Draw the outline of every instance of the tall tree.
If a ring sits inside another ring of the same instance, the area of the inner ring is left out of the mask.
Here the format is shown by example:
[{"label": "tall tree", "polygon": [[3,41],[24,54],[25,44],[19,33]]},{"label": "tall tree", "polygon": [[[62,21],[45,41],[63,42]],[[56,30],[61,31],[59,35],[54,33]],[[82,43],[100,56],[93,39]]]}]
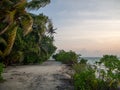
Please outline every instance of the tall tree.
[{"label": "tall tree", "polygon": [[[0,37],[2,41],[0,41],[0,46],[2,45],[4,47],[4,49],[2,48],[3,49],[0,48],[0,57],[4,58],[6,56],[10,54],[12,48],[16,37],[16,33],[18,29],[18,27],[22,27],[23,32],[24,36],[26,35],[32,30],[33,20],[29,13],[27,11],[26,13],[26,8],[31,10],[40,9],[38,8],[43,7],[49,3],[50,3],[50,0],[32,0],[29,2],[28,2],[25,0],[1,0],[0,3]],[[5,45],[5,43],[8,45],[4,46],[3,45]],[[4,40],[4,44],[3,42]]]},{"label": "tall tree", "polygon": [[4,50],[0,50],[0,55],[1,57],[5,57],[5,56],[9,55],[14,43],[16,37],[16,33],[19,26],[22,26],[24,35],[28,34],[32,29],[33,21],[32,17],[26,12],[25,8],[27,3],[26,0],[16,0],[18,1],[12,0],[1,0],[0,3],[0,23],[1,21],[0,26],[0,37],[4,39],[5,42],[6,40],[7,46]]},{"label": "tall tree", "polygon": [[[18,64],[20,60],[20,63],[24,56],[24,58],[23,63],[27,64],[32,63],[37,63],[42,62],[48,59],[51,55],[56,49],[56,48],[53,43],[53,37],[50,37],[49,33],[48,32],[48,28],[49,20],[48,16],[46,16],[42,14],[37,15],[31,14],[32,17],[34,21],[33,24],[33,28],[32,32],[27,35],[28,36],[23,37],[22,34],[21,30],[18,30],[17,37],[17,38],[14,45],[13,49],[10,55],[9,56],[8,61],[11,61],[11,58],[12,60],[13,58],[12,63],[18,62]],[[21,29],[20,27],[19,29]],[[12,62],[8,62],[10,63]]]}]

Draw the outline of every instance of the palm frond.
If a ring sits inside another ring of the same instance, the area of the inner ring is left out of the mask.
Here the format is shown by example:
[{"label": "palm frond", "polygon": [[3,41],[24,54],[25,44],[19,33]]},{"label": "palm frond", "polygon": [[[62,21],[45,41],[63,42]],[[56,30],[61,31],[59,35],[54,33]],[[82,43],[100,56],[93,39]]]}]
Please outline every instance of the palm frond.
[{"label": "palm frond", "polygon": [[7,46],[7,44],[6,40],[1,37],[0,38],[0,43],[1,43],[5,46]]},{"label": "palm frond", "polygon": [[28,34],[28,33],[32,31],[33,20],[31,16],[29,14],[25,14],[21,19],[21,24],[22,26],[24,31],[23,32],[24,36]]},{"label": "palm frond", "polygon": [[9,33],[8,31],[8,35],[7,46],[3,52],[3,56],[9,55],[9,53],[10,53],[14,43],[16,36],[16,34],[18,26],[15,26],[11,28],[12,30],[11,29]]},{"label": "palm frond", "polygon": [[8,24],[5,28],[0,30],[0,35],[1,35],[7,31],[11,24]]},{"label": "palm frond", "polygon": [[57,29],[54,29],[53,24],[51,20],[52,19],[48,19],[48,31],[47,29],[48,33],[49,34],[52,36],[55,32],[56,34],[55,30]]},{"label": "palm frond", "polygon": [[13,5],[13,2],[10,0],[0,0],[0,10],[10,10],[12,5]]},{"label": "palm frond", "polygon": [[27,6],[27,1],[25,0],[21,0],[16,4],[14,6],[14,8],[21,10],[19,9],[25,9],[26,4]]},{"label": "palm frond", "polygon": [[5,28],[1,28],[0,32],[0,36],[1,35],[6,32],[11,25],[14,21],[16,10],[12,10],[14,11],[9,11],[9,13],[6,13],[6,18],[5,16],[4,22],[8,23]]},{"label": "palm frond", "polygon": [[27,7],[29,10],[33,10],[32,9],[36,10],[40,8],[45,6],[50,3],[50,0],[33,0],[29,2],[28,1]]}]

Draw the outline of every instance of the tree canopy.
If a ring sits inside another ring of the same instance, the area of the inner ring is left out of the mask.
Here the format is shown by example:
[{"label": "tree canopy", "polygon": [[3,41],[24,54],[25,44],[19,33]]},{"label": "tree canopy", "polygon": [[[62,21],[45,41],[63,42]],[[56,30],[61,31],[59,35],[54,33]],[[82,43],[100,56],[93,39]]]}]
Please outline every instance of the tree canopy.
[{"label": "tree canopy", "polygon": [[[3,62],[7,64],[13,63],[20,60],[24,61],[25,63],[32,63],[42,61],[46,59],[47,60],[50,56],[56,49],[56,48],[53,43],[54,39],[53,34],[55,33],[51,19],[49,19],[49,17],[42,14],[36,15],[29,13],[29,10],[37,10],[45,6],[50,3],[50,0],[1,0],[0,3],[0,22],[1,20],[0,27],[0,62]],[[27,60],[32,60],[30,62],[28,61]],[[38,60],[39,61],[35,61],[35,60]],[[37,59],[33,60],[35,58]],[[26,60],[26,61],[23,60],[26,59]]]}]

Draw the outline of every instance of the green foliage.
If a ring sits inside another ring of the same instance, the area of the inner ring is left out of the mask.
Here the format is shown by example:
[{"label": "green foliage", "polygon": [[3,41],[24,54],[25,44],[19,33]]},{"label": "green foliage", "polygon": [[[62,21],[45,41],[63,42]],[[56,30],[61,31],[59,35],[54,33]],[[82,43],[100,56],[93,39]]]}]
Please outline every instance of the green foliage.
[{"label": "green foliage", "polygon": [[[0,26],[0,37],[2,37],[7,44],[5,48],[4,49],[0,49],[0,57],[4,58],[10,54],[11,51],[13,47],[14,42],[16,37],[16,33],[18,29],[18,27],[22,26],[20,27],[22,27],[22,31],[24,32],[24,35],[28,34],[31,30],[32,29],[33,21],[32,17],[27,13],[25,8],[27,3],[27,1],[25,0],[16,0],[18,1],[12,0],[1,0],[0,3],[0,23],[1,21]],[[2,59],[4,60],[6,59]],[[7,38],[4,38],[5,37]],[[3,43],[4,45],[4,42]]]},{"label": "green foliage", "polygon": [[[100,63],[101,62],[100,66],[101,65],[103,64],[106,69],[107,70],[103,70],[104,73],[105,71],[108,72],[103,74],[104,79],[103,77],[103,79],[107,81],[110,87],[115,88],[117,87],[120,82],[120,60],[116,57],[118,56],[110,55],[104,55],[102,59],[101,57]],[[101,75],[101,72],[100,73]]]},{"label": "green foliage", "polygon": [[72,64],[77,63],[78,56],[75,52],[71,51],[65,52],[67,51],[61,50],[57,53],[58,54],[53,55],[53,58],[57,61],[61,61],[63,63],[68,64]]},{"label": "green foliage", "polygon": [[3,80],[2,76],[1,73],[2,75],[4,65],[1,63],[0,64],[0,81]]},{"label": "green foliage", "polygon": [[[33,10],[38,9],[45,6],[50,3],[50,0],[1,0],[0,3],[0,44],[0,61],[1,62],[5,64],[7,67],[7,65],[16,64],[20,64],[22,63],[27,64],[40,63],[48,59],[56,49],[56,48],[53,43],[54,39],[53,34],[55,32],[48,32],[50,31],[54,31],[52,21],[46,16],[42,14],[38,15],[31,14],[26,11],[27,10]],[[1,75],[3,71],[3,65],[0,63],[0,79],[1,81],[2,77]],[[27,34],[28,36],[26,36]],[[29,35],[28,34],[29,32]]]},{"label": "green foliage", "polygon": [[[112,55],[104,55],[103,58],[102,57],[100,61],[96,66],[96,68],[94,68],[94,67],[87,64],[86,61],[87,60],[83,60],[81,59],[80,63],[75,64],[74,63],[73,68],[75,72],[75,73],[73,77],[74,81],[75,90],[117,90],[117,86],[119,85],[120,81],[120,71],[119,69],[120,61],[116,56]],[[102,66],[103,68],[103,65],[105,69],[100,68]],[[97,75],[96,77],[96,73],[97,71]]]},{"label": "green foliage", "polygon": [[[56,48],[53,43],[54,39],[54,38],[53,34],[55,33],[54,30],[52,22],[48,17],[42,14],[36,15],[26,12],[26,8],[30,10],[35,10],[45,6],[50,3],[50,0],[29,0],[31,1],[23,0],[2,0],[0,4],[0,22],[1,20],[0,27],[0,61],[4,63],[5,63],[5,65],[17,64],[21,64],[22,63],[27,64],[40,63],[47,60],[52,54],[56,49]],[[28,34],[27,36],[25,35]],[[30,32],[32,33],[29,33]]]},{"label": "green foliage", "polygon": [[95,77],[95,76],[92,70],[86,70],[84,71],[80,72],[82,73],[76,73],[73,78],[74,78],[74,82],[75,90],[96,90],[94,85],[96,84]]},{"label": "green foliage", "polygon": [[37,55],[36,54],[31,52],[30,54],[30,51],[28,56],[25,56],[23,63],[26,64],[28,64],[39,63],[39,59]]},{"label": "green foliage", "polygon": [[90,66],[86,64],[87,60],[81,59],[82,60],[78,63],[73,65],[73,69],[75,72],[74,77],[73,75],[74,83],[75,90],[96,90],[96,87],[95,86],[97,85],[96,81],[97,83],[96,78],[94,72],[95,72]]},{"label": "green foliage", "polygon": [[[22,62],[24,64],[28,64],[41,63],[47,60],[48,60],[49,57],[55,52],[56,48],[53,43],[54,41],[53,34],[51,37],[51,33],[48,33],[48,30],[45,29],[49,29],[47,25],[49,20],[50,19],[46,16],[42,14],[38,15],[36,15],[32,14],[32,15],[34,22],[33,31],[31,33],[24,37],[23,35],[20,26],[17,32],[16,40],[15,41],[11,54],[9,55],[10,59],[9,61],[11,61],[11,59],[14,61],[18,61],[18,65],[21,61],[21,57],[23,59]],[[21,52],[20,56],[18,59],[18,54],[14,52]],[[14,65],[15,62],[13,62]],[[46,33],[48,34],[45,34]]]},{"label": "green foliage", "polygon": [[120,71],[119,67],[120,69],[120,60],[116,57],[118,56],[110,55],[104,55],[103,58],[101,58],[100,62],[104,63],[104,65],[108,68],[110,69],[108,70],[112,70],[111,71],[115,69],[119,69]]},{"label": "green foliage", "polygon": [[31,1],[27,4],[27,8],[31,10],[32,8],[32,10],[35,9],[35,10],[45,6],[50,3],[50,0],[29,0]]},{"label": "green foliage", "polygon": [[87,60],[82,58],[79,63],[82,64],[87,64]]},{"label": "green foliage", "polygon": [[108,83],[103,80],[96,78],[95,72],[95,68],[94,70],[90,65],[85,64],[81,64],[80,63],[73,65],[73,67],[74,71],[75,69],[75,73],[73,77],[75,90],[109,90],[109,86]]},{"label": "green foliage", "polygon": [[91,69],[90,65],[87,64],[87,60],[86,60],[82,58],[79,63],[72,64],[74,65],[72,66],[73,70],[77,73],[81,73],[81,72],[89,69],[90,67]]}]

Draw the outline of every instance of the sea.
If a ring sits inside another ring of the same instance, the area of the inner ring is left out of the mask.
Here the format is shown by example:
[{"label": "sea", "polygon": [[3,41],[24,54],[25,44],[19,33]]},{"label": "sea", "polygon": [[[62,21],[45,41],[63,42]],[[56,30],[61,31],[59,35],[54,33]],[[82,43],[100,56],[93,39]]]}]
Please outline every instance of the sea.
[{"label": "sea", "polygon": [[87,63],[92,64],[94,64],[96,62],[101,61],[99,60],[103,57],[80,57],[86,60],[88,60]]},{"label": "sea", "polygon": [[[92,65],[96,63],[95,62],[101,61],[99,60],[103,57],[80,57],[86,60],[88,60],[87,63],[92,64]],[[117,58],[120,60],[120,57]],[[79,60],[78,59],[78,61],[79,61]]]}]

